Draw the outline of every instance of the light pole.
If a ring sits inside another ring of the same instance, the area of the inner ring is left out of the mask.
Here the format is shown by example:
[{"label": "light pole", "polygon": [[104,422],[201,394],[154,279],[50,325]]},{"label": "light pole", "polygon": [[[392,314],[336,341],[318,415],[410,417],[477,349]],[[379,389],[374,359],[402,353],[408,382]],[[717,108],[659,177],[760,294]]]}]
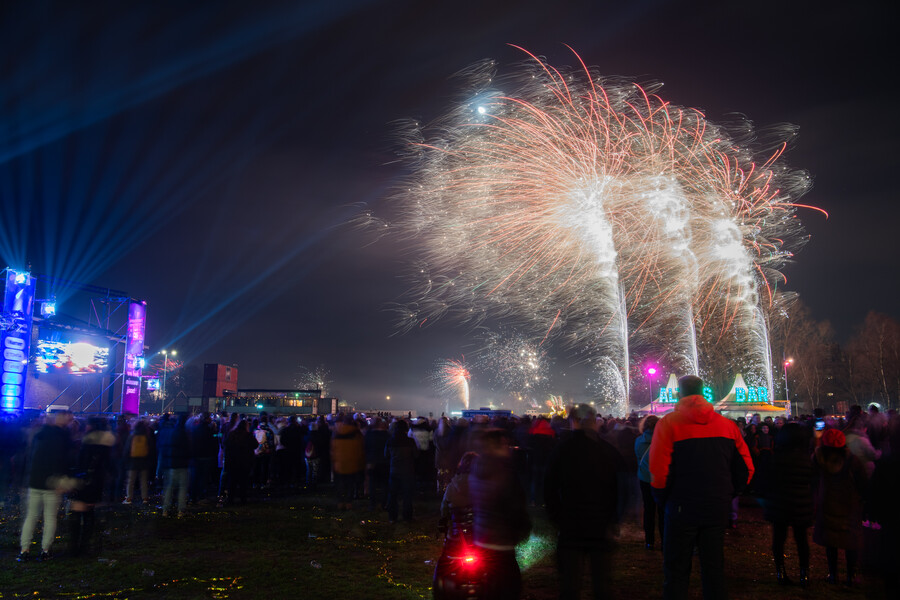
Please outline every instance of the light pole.
[{"label": "light pole", "polygon": [[[161,412],[163,413],[167,412],[165,410],[167,401],[166,388],[168,357],[169,351],[164,349],[160,352],[164,355],[164,374],[162,390],[163,399],[161,408]],[[173,356],[177,355],[177,351],[172,349],[171,353]]]},{"label": "light pole", "polygon": [[788,367],[792,365],[795,359],[791,358],[788,358],[783,362],[784,372],[784,377],[786,400],[786,404],[788,409],[789,415],[792,414],[791,402],[789,394],[788,375]]},{"label": "light pole", "polygon": [[657,372],[657,368],[652,365],[647,368],[647,371],[649,380],[650,402],[650,411],[651,415],[654,412],[653,407],[654,398],[653,391],[653,377]]}]

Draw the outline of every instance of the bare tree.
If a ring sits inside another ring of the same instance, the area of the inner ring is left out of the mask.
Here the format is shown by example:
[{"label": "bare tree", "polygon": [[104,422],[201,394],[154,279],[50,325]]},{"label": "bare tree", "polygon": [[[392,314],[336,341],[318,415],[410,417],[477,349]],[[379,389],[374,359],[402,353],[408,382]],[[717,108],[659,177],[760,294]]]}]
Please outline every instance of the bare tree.
[{"label": "bare tree", "polygon": [[855,398],[864,401],[877,401],[890,408],[897,404],[900,391],[900,322],[890,316],[870,310],[857,333],[850,341],[847,346],[845,362],[853,367],[850,373]]}]

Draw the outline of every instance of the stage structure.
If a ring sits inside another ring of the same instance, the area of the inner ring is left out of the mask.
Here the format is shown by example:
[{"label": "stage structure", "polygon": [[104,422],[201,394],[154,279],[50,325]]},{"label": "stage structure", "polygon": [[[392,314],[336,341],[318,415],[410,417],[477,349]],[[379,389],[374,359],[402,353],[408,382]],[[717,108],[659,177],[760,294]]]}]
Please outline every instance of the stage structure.
[{"label": "stage structure", "polygon": [[[144,349],[146,302],[132,299],[124,292],[8,268],[4,272],[5,287],[0,316],[0,345],[4,350],[4,358],[0,366],[0,408],[5,410],[42,409],[48,406],[65,406],[77,412],[113,412],[117,404],[122,412],[138,413]],[[58,311],[54,293],[62,289],[88,294],[91,303],[88,321]],[[38,282],[45,292],[52,292],[45,301],[36,297]],[[121,356],[117,351],[119,344],[126,348]],[[36,314],[36,304],[40,305],[40,313]]]},{"label": "stage structure", "polygon": [[36,281],[30,272],[7,268],[4,272],[5,276],[5,289],[0,317],[0,345],[3,351],[2,367],[0,367],[0,407],[4,410],[19,410],[24,407],[27,373],[33,318],[33,311]]}]

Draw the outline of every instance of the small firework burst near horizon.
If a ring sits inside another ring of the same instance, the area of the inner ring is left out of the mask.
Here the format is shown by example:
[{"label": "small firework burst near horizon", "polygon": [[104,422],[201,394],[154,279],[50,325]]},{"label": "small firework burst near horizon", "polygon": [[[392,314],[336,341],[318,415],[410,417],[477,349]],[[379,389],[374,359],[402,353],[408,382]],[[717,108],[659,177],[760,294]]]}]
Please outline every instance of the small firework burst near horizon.
[{"label": "small firework burst near horizon", "polygon": [[452,359],[442,359],[437,362],[432,376],[437,392],[445,402],[448,409],[452,401],[461,403],[464,408],[468,410],[470,397],[469,390],[469,383],[471,375],[465,363],[465,359],[460,360]]}]

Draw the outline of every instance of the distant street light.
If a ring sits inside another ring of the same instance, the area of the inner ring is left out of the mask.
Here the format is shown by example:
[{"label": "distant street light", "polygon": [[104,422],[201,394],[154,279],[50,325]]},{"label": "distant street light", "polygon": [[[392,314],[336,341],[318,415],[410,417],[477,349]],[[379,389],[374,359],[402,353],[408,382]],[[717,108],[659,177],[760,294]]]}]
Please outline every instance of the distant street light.
[{"label": "distant street light", "polygon": [[[170,351],[164,349],[160,352],[164,355],[164,374],[162,390],[163,401],[162,403],[161,412],[165,413],[166,405],[167,401],[166,388],[168,357]],[[172,349],[171,354],[173,356],[177,355],[177,351]]]},{"label": "distant street light", "polygon": [[792,413],[791,406],[791,402],[789,393],[788,376],[788,367],[794,363],[794,358],[789,358],[784,361],[783,365],[784,369],[784,375],[785,393],[788,410],[790,415]]},{"label": "distant street light", "polygon": [[648,376],[649,380],[650,398],[650,411],[651,415],[654,412],[653,407],[654,398],[653,389],[653,379],[657,371],[656,366],[650,365],[647,369]]}]

